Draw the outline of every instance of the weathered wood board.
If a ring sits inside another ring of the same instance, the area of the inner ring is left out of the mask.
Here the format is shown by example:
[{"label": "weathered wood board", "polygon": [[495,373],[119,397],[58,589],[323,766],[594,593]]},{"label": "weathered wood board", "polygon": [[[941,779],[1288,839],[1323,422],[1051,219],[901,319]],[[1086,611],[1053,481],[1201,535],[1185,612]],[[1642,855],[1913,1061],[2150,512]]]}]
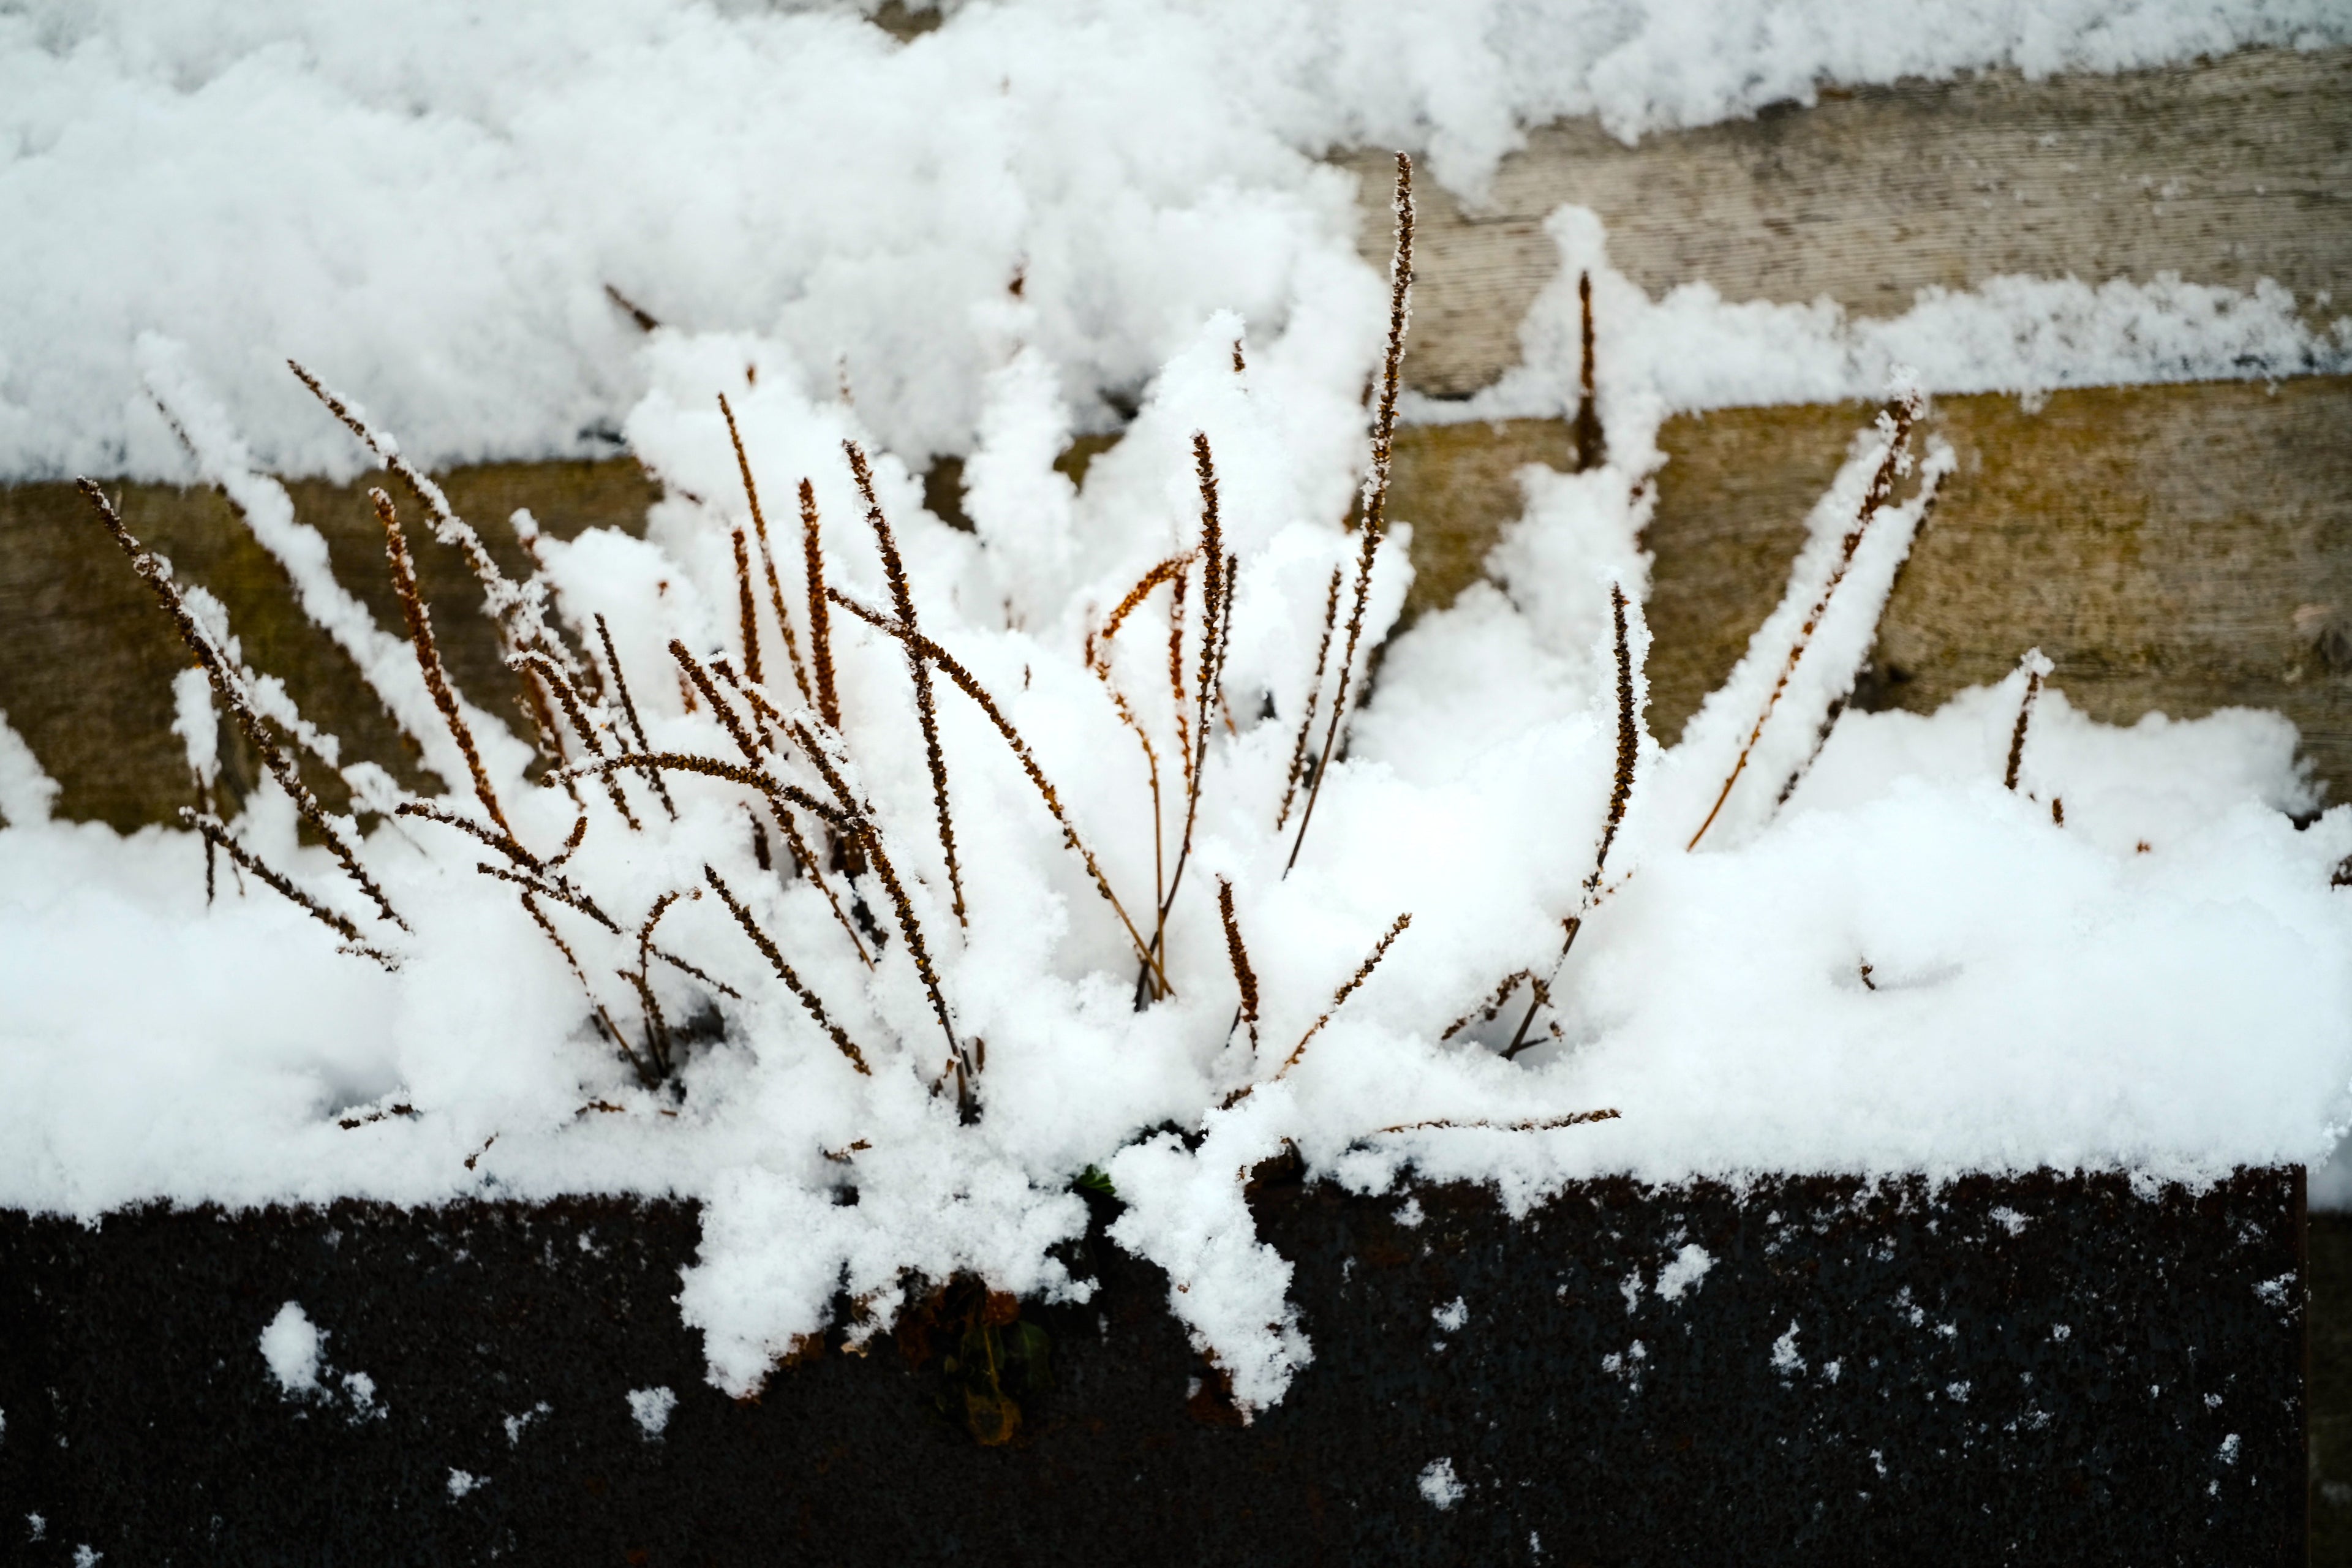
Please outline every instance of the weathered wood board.
[{"label": "weathered wood board", "polygon": [[[1999,679],[2034,644],[2057,660],[2056,683],[2096,718],[2126,723],[2152,710],[2187,717],[2232,704],[2280,709],[2303,729],[2305,751],[2341,798],[2352,784],[2352,378],[2306,378],[2270,387],[2246,383],[2060,391],[2033,411],[2000,395],[1941,399],[1932,427],[1954,443],[1961,460],[1892,598],[1860,704],[1930,710],[1965,686]],[[61,811],[124,826],[167,818],[189,796],[167,687],[184,658],[153,605],[69,486],[0,489],[0,613],[11,654],[0,663],[0,707],[64,788]],[[1658,509],[1645,542],[1654,553],[1651,725],[1670,742],[1778,600],[1808,512],[1871,411],[1861,405],[1724,410],[1667,423]],[[343,733],[354,751],[415,778],[405,748],[341,654],[299,616],[284,575],[211,492],[133,485],[121,489],[128,524],[224,598],[256,667],[283,676],[307,711]],[[1568,467],[1573,444],[1561,421],[1413,427],[1399,439],[1391,510],[1414,525],[1415,615],[1452,602],[1521,507],[1517,471],[1529,462]],[[525,504],[559,537],[595,524],[638,529],[654,487],[626,460],[461,468],[446,480],[459,509],[488,525]],[[291,486],[299,512],[327,534],[339,571],[387,626],[397,626],[375,525],[361,489],[309,481]],[[447,552],[427,547],[420,558],[447,658],[461,686],[482,695],[509,690],[468,580]],[[520,569],[508,530],[487,525],[485,534]],[[230,752],[233,785],[251,765]]]},{"label": "weathered wood board", "polygon": [[[147,590],[71,484],[0,486],[0,709],[61,787],[58,814],[128,828],[171,817],[194,799],[181,742],[172,734],[171,679],[189,658]],[[308,717],[344,737],[349,759],[376,760],[413,784],[418,778],[410,747],[366,688],[354,664],[301,614],[286,574],[215,491],[151,484],[110,486],[129,530],[225,602],[248,665],[283,679]],[[455,507],[474,521],[506,569],[520,574],[528,564],[505,519],[523,506],[558,538],[604,524],[642,531],[645,511],[658,492],[632,459],[477,466],[442,476]],[[476,584],[452,552],[418,537],[417,566],[444,656],[458,686],[504,714],[513,679],[501,668]],[[402,625],[367,488],[299,479],[288,484],[299,515],[326,536],[337,574],[390,630]],[[256,763],[224,724],[224,787],[233,801],[253,782]],[[314,780],[340,805],[332,780]]]},{"label": "weathered wood board", "polygon": [[[2005,69],[1952,82],[1824,91],[1818,106],[1771,108],[1753,119],[1622,143],[1588,121],[1534,130],[1525,150],[1504,160],[1486,203],[1469,208],[1429,180],[1420,182],[1411,384],[1432,395],[1467,396],[1519,360],[1518,323],[1559,262],[1542,223],[1561,204],[1588,205],[1607,224],[1611,261],[1654,296],[1687,280],[1706,279],[1727,299],[1804,302],[1825,295],[1859,315],[1900,315],[1921,288],[1969,289],[2002,274],[2147,281],[2161,272],[2245,290],[2267,276],[2309,304],[2322,289],[2352,309],[2352,49],[2304,52],[2254,49],[2212,62],[2106,77],[2069,75],[2032,82]],[[1389,159],[1370,151],[1342,160],[1360,174],[1362,253],[1385,268],[1391,243]]]}]

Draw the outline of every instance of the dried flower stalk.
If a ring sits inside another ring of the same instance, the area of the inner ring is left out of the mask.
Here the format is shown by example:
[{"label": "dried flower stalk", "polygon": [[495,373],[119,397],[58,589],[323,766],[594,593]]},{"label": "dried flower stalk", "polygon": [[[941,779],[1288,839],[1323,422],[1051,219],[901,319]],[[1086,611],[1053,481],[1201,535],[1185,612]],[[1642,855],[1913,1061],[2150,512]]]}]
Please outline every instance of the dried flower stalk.
[{"label": "dried flower stalk", "polygon": [[[651,752],[604,615],[597,613],[594,621],[612,676],[614,687],[621,700],[622,709],[639,754]],[[672,820],[677,819],[676,806],[656,770],[649,765],[637,769],[646,780]]]},{"label": "dried flower stalk", "polygon": [[802,479],[798,492],[803,528],[805,574],[811,628],[811,654],[817,710],[827,728],[838,731],[842,724],[831,644],[827,595],[824,582],[820,519],[811,481]]},{"label": "dried flower stalk", "polygon": [[758,925],[747,908],[730,889],[714,868],[707,864],[705,869],[707,880],[751,941],[803,1005],[804,1009],[861,1076],[872,1076],[863,1052],[827,1014],[819,1000],[793,971],[772,939]]},{"label": "dried flower stalk", "polygon": [[1110,903],[1142,960],[1152,967],[1165,995],[1175,994],[1163,969],[1112,889],[1092,851],[1087,847],[1061,804],[1058,794],[1021,736],[983,687],[947,651],[918,631],[898,625],[835,590],[827,590],[831,601],[908,645],[919,658],[937,667],[982,710],[1009,746],[1064,834],[1066,846],[1078,855],[1101,895]]},{"label": "dried flower stalk", "polygon": [[1374,425],[1370,468],[1363,489],[1361,542],[1342,658],[1324,742],[1285,872],[1295,866],[1334,753],[1346,712],[1348,694],[1368,603],[1371,574],[1386,525],[1385,505],[1390,477],[1403,341],[1409,325],[1414,215],[1411,159],[1401,151],[1396,156],[1397,174],[1393,207],[1397,218],[1391,268],[1391,308],[1379,402]]},{"label": "dried flower stalk", "polygon": [[1259,1046],[1259,994],[1257,982],[1236,919],[1232,885],[1226,878],[1217,879],[1220,914],[1227,942],[1229,961],[1234,972],[1241,999],[1236,1022],[1246,1026],[1254,1057]]},{"label": "dried flower stalk", "polygon": [[1503,1056],[1508,1061],[1530,1046],[1528,1032],[1539,1009],[1549,1001],[1550,992],[1581,928],[1582,917],[1597,900],[1609,853],[1630,801],[1638,757],[1639,728],[1635,706],[1628,618],[1628,602],[1619,583],[1611,584],[1618,724],[1616,762],[1612,791],[1592,871],[1584,881],[1578,911],[1566,921],[1563,945],[1545,980],[1532,984],[1529,1005]]},{"label": "dried flower stalk", "polygon": [[356,924],[305,891],[283,875],[273,869],[236,841],[225,824],[210,813],[182,806],[179,818],[196,829],[209,847],[215,846],[236,865],[253,874],[289,901],[333,931],[345,941],[346,950],[374,961],[389,972],[398,967],[392,957],[368,944]]},{"label": "dried flower stalk", "polygon": [[303,781],[296,765],[272,736],[246,690],[243,676],[190,613],[173,582],[169,563],[142,544],[129,531],[102,490],[95,482],[83,477],[77,484],[140,577],[146,582],[268,773],[293,803],[299,816],[320,837],[346,874],[370,899],[384,920],[407,929],[344,837]]},{"label": "dried flower stalk", "polygon": [[1888,433],[1888,446],[1857,512],[1856,521],[1842,540],[1839,554],[1812,609],[1797,632],[1779,675],[1710,811],[1685,847],[1693,850],[1712,826],[1746,766],[1763,729],[1785,690],[1857,552],[1870,525],[1891,498],[1894,482],[1902,467],[1911,430],[1922,408],[1916,395],[1907,395],[1891,401],[1882,416],[1882,426]]},{"label": "dried flower stalk", "polygon": [[1549,1131],[1620,1119],[1621,1112],[1613,1109],[1604,1109],[1552,1118],[1497,1122],[1483,1120],[1465,1121],[1437,1120],[1417,1121],[1384,1127],[1376,1135],[1394,1134],[1427,1130],[1491,1130],[1515,1131]]},{"label": "dried flower stalk", "polygon": [[467,763],[477,797],[499,829],[511,837],[510,830],[439,657],[428,610],[421,597],[404,537],[390,498],[381,488],[373,488],[368,496],[385,531],[386,552],[395,592],[399,598],[422,676],[445,724]]},{"label": "dried flower stalk", "polygon": [[[929,672],[923,660],[910,653],[908,660],[914,685],[916,702],[934,795],[937,827],[951,895],[951,908],[960,926],[968,924],[950,811],[948,778]],[[864,453],[853,440],[842,443],[855,480],[867,509],[867,521],[874,531],[898,620],[911,632],[919,629],[904,567],[887,521],[879,504]]]},{"label": "dried flower stalk", "polygon": [[2023,753],[2031,720],[2048,664],[2038,647],[2029,651],[2020,664],[2028,678],[2009,747],[2004,775],[2004,787],[2013,793],[2018,787]]},{"label": "dried flower stalk", "polygon": [[1328,584],[1320,639],[1286,777],[1286,786],[1275,827],[1279,831],[1286,824],[1296,796],[1296,792],[1307,765],[1307,749],[1328,663],[1328,657],[1337,622],[1337,610],[1343,570],[1335,564]]},{"label": "dried flower stalk", "polygon": [[1359,968],[1335,993],[1331,1005],[1317,1018],[1273,1076],[1278,1081],[1302,1059],[1307,1046],[1337,1012],[1372,974],[1394,942],[1412,923],[1412,915],[1407,911],[1398,917]]}]

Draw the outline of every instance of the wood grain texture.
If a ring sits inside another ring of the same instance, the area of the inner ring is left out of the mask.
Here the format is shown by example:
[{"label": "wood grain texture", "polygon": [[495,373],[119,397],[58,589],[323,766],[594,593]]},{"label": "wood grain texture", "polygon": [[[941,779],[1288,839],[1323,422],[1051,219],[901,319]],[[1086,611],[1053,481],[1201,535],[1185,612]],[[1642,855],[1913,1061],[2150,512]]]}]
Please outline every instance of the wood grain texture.
[{"label": "wood grain texture", "polygon": [[[193,798],[180,741],[171,734],[171,678],[190,660],[152,597],[70,484],[0,486],[0,627],[5,627],[6,657],[0,659],[0,709],[61,787],[58,815],[129,828],[168,819]],[[419,779],[413,753],[346,656],[299,613],[288,578],[215,491],[129,483],[116,489],[131,531],[171,559],[183,580],[202,584],[224,600],[249,665],[283,679],[307,715],[344,737],[347,760],[376,760],[413,784]],[[590,526],[616,526],[639,533],[656,490],[633,460],[481,465],[443,477],[454,507],[476,524],[509,573],[528,568],[506,518],[527,506],[550,533],[567,538]],[[444,658],[458,687],[495,713],[509,715],[513,679],[499,665],[477,585],[453,552],[432,542],[416,508],[397,489]],[[364,495],[369,480],[350,487],[303,479],[288,484],[298,515],[325,534],[339,578],[393,631],[402,624],[384,563],[382,531]],[[226,724],[223,726],[224,785],[232,803],[254,782],[257,764]],[[341,792],[323,775],[313,780],[338,806]]]},{"label": "wood grain texture", "polygon": [[[2247,289],[2267,276],[2309,304],[2322,289],[2352,309],[2352,49],[2305,53],[2255,49],[2211,62],[2112,76],[2067,76],[2034,81],[2000,70],[1957,82],[1825,91],[1815,107],[1779,106],[1750,120],[1650,137],[1629,148],[1587,121],[1540,127],[1496,174],[1488,201],[1471,208],[1428,181],[1420,194],[1411,384],[1433,395],[1468,395],[1519,360],[1518,323],[1559,263],[1542,221],[1563,203],[1591,207],[1607,224],[1612,261],[1653,295],[1703,278],[1731,300],[1808,301],[1825,295],[1859,315],[1900,315],[1921,288],[1968,289],[2003,274],[2147,281],[2167,270],[2196,282]],[[1360,174],[1362,253],[1384,268],[1390,245],[1388,153],[1366,151],[1340,160]]]},{"label": "wood grain texture", "polygon": [[[1999,680],[2036,644],[2057,662],[2053,682],[2096,719],[2126,724],[2152,710],[2187,718],[2232,705],[2278,709],[2294,721],[2332,799],[2352,797],[2352,378],[2305,378],[2278,384],[2228,383],[2060,391],[2036,410],[1998,394],[1939,400],[1929,426],[1953,443],[1960,460],[1895,587],[1857,704],[1929,712],[1965,687]],[[1859,404],[1717,411],[1667,422],[1657,510],[1644,542],[1654,554],[1650,725],[1667,742],[1729,670],[1780,597],[1808,514],[1873,409]],[[1418,428],[1400,438],[1393,515],[1415,524],[1416,601],[1423,609],[1452,599],[1519,508],[1516,466],[1569,447],[1563,423],[1532,421]]]}]

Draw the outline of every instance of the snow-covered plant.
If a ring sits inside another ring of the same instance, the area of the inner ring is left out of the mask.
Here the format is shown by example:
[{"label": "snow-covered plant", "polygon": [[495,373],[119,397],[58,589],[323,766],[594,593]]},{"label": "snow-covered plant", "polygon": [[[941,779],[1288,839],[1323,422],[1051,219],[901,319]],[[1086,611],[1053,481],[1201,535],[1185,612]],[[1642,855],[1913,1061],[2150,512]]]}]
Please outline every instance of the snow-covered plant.
[{"label": "snow-covered plant", "polygon": [[[1001,349],[964,477],[969,531],[930,515],[907,465],[875,447],[851,399],[759,337],[656,331],[629,444],[666,486],[643,539],[596,530],[565,542],[514,518],[534,569],[519,582],[357,404],[296,371],[471,569],[520,697],[521,737],[451,683],[415,574],[401,502],[372,491],[406,636],[379,628],[170,343],[142,345],[155,400],[445,785],[414,795],[303,721],[281,684],[249,668],[220,605],[133,539],[94,483],[89,499],[165,609],[268,777],[232,823],[210,806],[217,737],[205,688],[175,686],[203,844],[281,894],[357,962],[330,981],[273,948],[289,991],[382,1039],[339,1068],[306,1175],[257,1189],[434,1197],[465,1179],[526,1194],[590,1186],[691,1193],[704,1202],[703,1249],[679,1300],[721,1388],[749,1393],[849,1299],[853,1342],[888,1327],[916,1278],[1083,1299],[1055,1248],[1087,1223],[1072,1181],[1097,1167],[1125,1205],[1110,1236],[1168,1270],[1171,1303],[1247,1412],[1277,1399],[1312,1353],[1280,1257],[1255,1236],[1243,1183],[1270,1157],[1377,1191],[1404,1165],[1495,1181],[1516,1204],[1577,1173],[2128,1157],[2198,1145],[2183,1102],[2244,1123],[2233,1147],[2284,1148],[2286,1123],[2211,1089],[2210,1026],[2157,981],[2095,986],[2101,1023],[2052,996],[2049,964],[2095,975],[2135,919],[2166,919],[2165,940],[2221,952],[2245,924],[2193,890],[2232,879],[2305,932],[2305,864],[2345,837],[2341,813],[2308,847],[2249,801],[2302,802],[2276,724],[2227,716],[2137,742],[2088,725],[2042,683],[2044,664],[1930,721],[1837,721],[1898,569],[1953,459],[1901,387],[1822,498],[1781,605],[1672,749],[1647,732],[1643,554],[1663,400],[1594,370],[1611,322],[1654,310],[1572,224],[1549,319],[1570,321],[1580,472],[1527,475],[1529,508],[1462,603],[1392,637],[1410,572],[1387,488],[1412,271],[1410,166],[1401,156],[1385,342],[1366,277],[1318,272],[1270,342],[1219,313],[1163,369],[1123,439],[1076,486],[1053,465],[1071,435],[1052,365],[1024,340],[1019,293],[975,328]],[[2333,1058],[2309,1040],[2349,982],[2340,961],[2313,968],[2278,1026],[2296,1042],[2231,1092],[2308,1107]],[[2176,830],[2182,893],[2151,896],[2105,843]],[[2228,973],[2240,998],[2284,972],[2240,948]],[[354,814],[330,812],[304,767],[339,769]],[[797,498],[797,550],[761,493]],[[2143,789],[2159,747],[2176,790]]]}]

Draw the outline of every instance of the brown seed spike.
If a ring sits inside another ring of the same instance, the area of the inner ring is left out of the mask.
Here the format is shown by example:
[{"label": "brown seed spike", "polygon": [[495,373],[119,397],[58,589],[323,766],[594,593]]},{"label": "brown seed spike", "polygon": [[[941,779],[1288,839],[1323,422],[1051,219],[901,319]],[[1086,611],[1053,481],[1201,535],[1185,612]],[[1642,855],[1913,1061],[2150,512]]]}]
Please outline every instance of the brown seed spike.
[{"label": "brown seed spike", "polygon": [[[603,615],[598,612],[594,620],[615,689],[621,700],[624,713],[639,753],[649,751],[646,733],[626,682],[608,626]],[[657,771],[648,766],[639,769],[673,820],[677,817],[676,807]]]},{"label": "brown seed spike", "polygon": [[740,634],[743,648],[744,679],[756,685],[762,680],[762,671],[757,618],[757,602],[754,593],[744,531],[740,528],[732,531],[731,541],[738,589]]},{"label": "brown seed spike", "polygon": [[1685,847],[1694,850],[1716,820],[1748,762],[1763,729],[1785,690],[1857,552],[1869,526],[1891,497],[1895,480],[1902,466],[1911,431],[1924,406],[1915,394],[1899,397],[1888,405],[1881,419],[1888,436],[1888,445],[1851,528],[1842,541],[1840,552],[1813,607],[1794,638],[1778,678],[1710,811]]},{"label": "brown seed spike", "polygon": [[[938,729],[935,702],[925,660],[909,649],[908,658],[934,795],[937,828],[951,896],[951,910],[961,926],[968,923],[955,841],[945,760]],[[919,630],[902,560],[874,488],[871,474],[861,448],[853,440],[842,443],[856,482],[867,508],[867,521],[874,531],[898,620],[911,632]]]},{"label": "brown seed spike", "polygon": [[797,489],[801,510],[811,634],[811,654],[817,710],[827,728],[838,731],[842,723],[829,632],[829,614],[824,570],[819,514],[811,481],[803,478]]},{"label": "brown seed spike", "polygon": [[225,825],[210,814],[182,806],[179,817],[201,834],[208,846],[217,846],[235,864],[254,875],[290,902],[342,937],[350,952],[370,958],[389,971],[398,967],[388,955],[365,944],[362,932],[352,921],[332,910],[263,862],[236,840]]},{"label": "brown seed spike", "polygon": [[77,484],[137,574],[147,584],[266,769],[292,802],[298,813],[328,847],[349,879],[367,895],[385,920],[407,929],[346,839],[301,778],[299,768],[278,743],[249,698],[241,667],[235,666],[192,616],[172,579],[170,564],[131,535],[100,487],[85,476]]},{"label": "brown seed spike", "polygon": [[1409,324],[1414,224],[1411,159],[1402,152],[1396,154],[1397,176],[1393,206],[1397,221],[1391,267],[1391,304],[1389,331],[1372,437],[1371,465],[1363,488],[1361,542],[1337,689],[1328,717],[1326,738],[1285,872],[1295,866],[1335,752],[1368,603],[1371,574],[1385,530],[1385,507],[1390,478],[1403,342]]},{"label": "brown seed spike", "polygon": [[1231,882],[1222,876],[1218,879],[1219,910],[1227,942],[1229,960],[1234,974],[1240,996],[1239,1021],[1246,1025],[1253,1052],[1258,1047],[1259,992],[1257,983],[1237,922]]},{"label": "brown seed spike", "polygon": [[1412,916],[1407,912],[1400,915],[1355,973],[1335,993],[1331,1005],[1311,1026],[1274,1076],[1278,1079],[1286,1074],[1302,1058],[1310,1041],[1360,987],[1368,981],[1392,944],[1411,925]]},{"label": "brown seed spike", "polygon": [[1591,273],[1587,271],[1579,275],[1579,292],[1581,333],[1580,342],[1580,403],[1573,425],[1578,472],[1600,467],[1605,460],[1604,433],[1597,412],[1595,341]]},{"label": "brown seed spike", "polygon": [[1337,609],[1343,569],[1335,565],[1329,580],[1320,637],[1314,669],[1307,693],[1276,826],[1278,832],[1287,821],[1299,783],[1307,771],[1307,751],[1328,663],[1328,657],[1337,622]]},{"label": "brown seed spike", "polygon": [[476,795],[489,817],[509,837],[512,835],[440,659],[427,609],[422,599],[403,531],[389,496],[381,488],[373,488],[368,496],[385,531],[387,555],[396,595],[399,598],[423,679],[446,727],[468,764]]},{"label": "brown seed spike", "polygon": [[772,939],[759,928],[748,909],[736,898],[712,866],[705,865],[706,879],[751,940],[791,989],[815,1023],[827,1035],[860,1076],[872,1076],[862,1051],[824,1011],[821,1003],[789,965]]},{"label": "brown seed spike", "polygon": [[2026,686],[2013,730],[2005,766],[2004,787],[2013,793],[2018,787],[2022,758],[2032,716],[2042,680],[2043,664],[2040,651],[2037,647],[2029,653],[2021,663],[2027,676]]}]

